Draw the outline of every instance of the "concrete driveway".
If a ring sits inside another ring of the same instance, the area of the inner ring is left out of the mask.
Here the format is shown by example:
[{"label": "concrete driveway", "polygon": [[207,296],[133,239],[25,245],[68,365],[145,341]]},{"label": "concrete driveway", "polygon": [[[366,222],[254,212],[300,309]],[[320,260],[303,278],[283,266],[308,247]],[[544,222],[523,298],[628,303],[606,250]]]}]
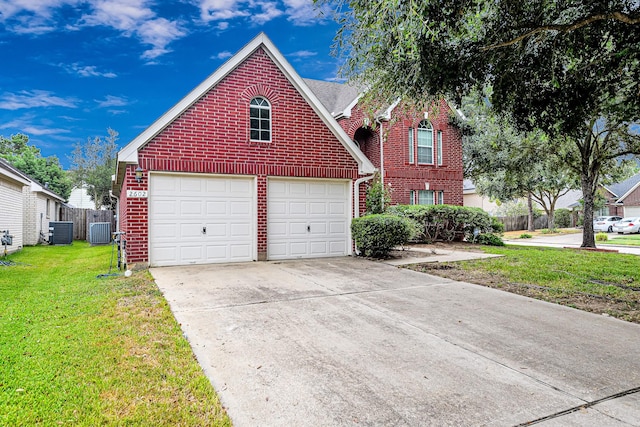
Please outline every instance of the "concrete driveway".
[{"label": "concrete driveway", "polygon": [[538,420],[542,426],[640,426],[640,326],[471,284],[457,282],[362,259],[344,258],[160,268],[150,270],[191,344],[197,358],[219,394],[235,426],[334,426],[339,425],[392,426],[511,426]]}]

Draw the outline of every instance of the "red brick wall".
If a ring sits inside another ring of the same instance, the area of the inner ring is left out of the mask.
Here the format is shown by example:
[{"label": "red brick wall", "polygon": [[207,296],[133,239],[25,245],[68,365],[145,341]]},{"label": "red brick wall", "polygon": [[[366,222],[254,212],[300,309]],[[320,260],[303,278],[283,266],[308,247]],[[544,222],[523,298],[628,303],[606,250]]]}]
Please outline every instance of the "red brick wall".
[{"label": "red brick wall", "polygon": [[[358,178],[357,163],[270,59],[262,49],[258,50],[162,131],[149,143],[139,150],[139,165],[146,171],[164,171],[248,175],[257,176],[258,188],[258,254],[261,259],[266,255],[266,176],[283,176],[352,179]],[[121,228],[127,232],[129,262],[144,262],[148,261],[147,199],[126,199],[126,189],[147,189],[148,175],[140,185],[133,179],[135,166],[129,166],[121,197]],[[259,95],[268,99],[272,108],[272,141],[268,143],[249,142],[249,101]]]},{"label": "red brick wall", "polygon": [[[443,100],[438,108],[429,110],[429,119],[434,129],[434,163],[437,163],[436,139],[437,131],[442,131],[443,157],[442,165],[428,165],[410,164],[408,154],[408,128],[416,129],[420,121],[424,119],[424,113],[406,116],[400,108],[396,108],[390,121],[382,123],[384,139],[384,182],[390,184],[392,189],[392,204],[410,204],[410,190],[425,190],[425,183],[429,183],[429,190],[444,191],[444,204],[463,205],[463,184],[462,143],[461,137],[457,129],[449,124],[450,107]],[[366,124],[364,114],[359,108],[354,108],[351,117],[340,119],[339,123],[352,139],[358,128]],[[379,134],[381,128],[376,124],[375,137],[362,146],[362,150],[376,167],[380,166]],[[417,154],[417,145],[414,145],[414,154]]]}]

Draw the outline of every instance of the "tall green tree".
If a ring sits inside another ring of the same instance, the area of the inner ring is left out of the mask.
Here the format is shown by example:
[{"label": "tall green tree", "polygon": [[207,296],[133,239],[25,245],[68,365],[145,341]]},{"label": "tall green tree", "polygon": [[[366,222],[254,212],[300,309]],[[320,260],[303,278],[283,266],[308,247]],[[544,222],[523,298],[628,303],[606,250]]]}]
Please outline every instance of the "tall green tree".
[{"label": "tall green tree", "polygon": [[[385,103],[398,98],[417,100],[445,97],[458,102],[475,88],[493,86],[491,105],[498,111],[510,116],[519,130],[543,129],[555,142],[563,138],[573,145],[575,152],[565,147],[567,167],[578,171],[585,202],[585,223],[582,246],[595,247],[592,224],[593,212],[593,196],[603,163],[632,154],[640,154],[640,139],[634,123],[640,122],[640,5],[637,0],[592,0],[580,1],[534,0],[526,2],[517,0],[336,0],[314,0],[318,3],[336,4],[341,28],[336,38],[336,51],[347,59],[342,74],[348,78],[361,80],[371,88],[369,96]],[[601,120],[608,125],[604,133],[593,128]]]},{"label": "tall green tree", "polygon": [[71,170],[74,183],[77,187],[86,189],[97,210],[104,206],[112,208],[114,202],[111,198],[109,192],[111,188],[111,178],[114,172],[118,147],[116,143],[118,136],[118,132],[108,127],[106,137],[97,136],[87,138],[86,142],[76,144],[71,157],[72,165]]},{"label": "tall green tree", "polygon": [[57,156],[42,157],[40,150],[36,147],[29,144],[29,137],[24,134],[16,134],[8,138],[0,135],[0,156],[10,162],[14,167],[23,172],[49,189],[67,200],[71,192],[72,185],[71,180],[63,169]]}]

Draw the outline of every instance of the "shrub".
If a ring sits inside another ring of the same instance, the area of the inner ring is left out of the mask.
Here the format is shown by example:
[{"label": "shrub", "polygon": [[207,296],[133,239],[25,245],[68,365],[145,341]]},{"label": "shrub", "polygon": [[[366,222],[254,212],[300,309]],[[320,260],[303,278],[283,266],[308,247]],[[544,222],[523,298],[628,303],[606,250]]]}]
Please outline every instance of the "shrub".
[{"label": "shrub", "polygon": [[595,239],[597,241],[606,241],[608,240],[608,236],[607,234],[603,232],[600,232],[596,234]]},{"label": "shrub", "polygon": [[385,212],[390,203],[391,199],[390,188],[386,185],[382,184],[379,174],[376,174],[373,180],[368,183],[367,188],[365,201],[366,211],[369,214],[381,214]]},{"label": "shrub", "polygon": [[477,238],[477,243],[484,245],[495,246],[505,246],[505,244],[501,238],[497,235],[493,233],[486,233],[484,234],[480,234]]},{"label": "shrub", "polygon": [[421,225],[421,233],[418,237],[419,240],[425,242],[462,240],[464,238],[472,242],[475,238],[474,233],[477,229],[478,234],[494,232],[492,219],[486,212],[479,208],[448,205],[397,205],[389,207],[388,213],[411,219],[415,221]]},{"label": "shrub", "polygon": [[502,234],[504,231],[505,227],[504,223],[497,218],[497,217],[492,216],[490,217],[491,223],[492,232],[498,234]]},{"label": "shrub", "polygon": [[376,214],[353,219],[351,227],[352,234],[358,248],[364,256],[379,258],[385,258],[395,246],[405,244],[411,236],[411,223],[406,219],[398,216],[381,214]]},{"label": "shrub", "polygon": [[532,238],[532,235],[525,233],[524,233],[519,236],[522,239],[527,239]]},{"label": "shrub", "polygon": [[571,211],[565,208],[561,208],[554,211],[554,221],[556,226],[560,228],[567,228],[571,226]]}]

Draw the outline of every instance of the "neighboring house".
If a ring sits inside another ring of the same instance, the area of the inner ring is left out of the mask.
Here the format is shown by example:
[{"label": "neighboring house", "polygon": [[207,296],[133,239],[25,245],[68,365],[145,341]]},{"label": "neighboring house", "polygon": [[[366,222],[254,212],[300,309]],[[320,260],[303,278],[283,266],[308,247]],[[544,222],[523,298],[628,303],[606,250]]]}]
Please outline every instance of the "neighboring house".
[{"label": "neighboring house", "polygon": [[[53,192],[27,175],[12,166],[7,162],[0,159],[1,168],[6,171],[10,171],[13,175],[19,177],[21,184],[21,216],[22,220],[21,241],[21,245],[35,245],[48,239],[49,227],[49,222],[59,220],[60,207],[64,202],[64,198]],[[9,229],[14,236],[13,230]],[[15,198],[13,202],[15,207]]]},{"label": "neighboring house", "polygon": [[[71,192],[67,205],[74,208],[95,210],[95,203],[91,199],[85,187],[74,187]],[[108,209],[104,206],[100,206],[100,210],[104,210]]]},{"label": "neighboring house", "polygon": [[607,202],[603,215],[614,215],[626,217],[640,217],[640,172],[620,183],[604,186],[603,192]]},{"label": "neighboring house", "polygon": [[498,204],[491,200],[487,197],[478,193],[474,182],[466,178],[463,182],[463,206],[480,208],[493,216],[497,216]]},{"label": "neighboring house", "polygon": [[[3,159],[0,159],[0,200],[3,200],[0,204],[0,237],[8,230],[8,234],[13,236],[11,245],[7,245],[6,249],[9,253],[14,252],[22,248],[24,244],[23,221],[24,206],[23,193],[23,188],[29,187],[29,181],[16,169]],[[4,253],[4,245],[0,250]]]},{"label": "neighboring house", "polygon": [[[427,121],[423,111],[419,116],[396,121],[400,125],[387,131],[385,126],[395,118],[392,107],[380,119],[377,128],[371,127],[357,107],[358,91],[342,84],[343,92],[335,91],[336,85],[328,84],[335,94],[328,98],[321,88],[325,82],[304,81],[264,34],[260,34],[209,77],[119,152],[113,191],[119,198],[118,214],[119,229],[126,232],[128,262],[156,266],[349,255],[352,251],[350,219],[363,213],[366,184],[380,168],[393,189],[394,202],[431,202],[462,203],[461,145],[454,141],[454,132],[441,120]],[[379,135],[387,135],[383,142],[379,142]]]}]

